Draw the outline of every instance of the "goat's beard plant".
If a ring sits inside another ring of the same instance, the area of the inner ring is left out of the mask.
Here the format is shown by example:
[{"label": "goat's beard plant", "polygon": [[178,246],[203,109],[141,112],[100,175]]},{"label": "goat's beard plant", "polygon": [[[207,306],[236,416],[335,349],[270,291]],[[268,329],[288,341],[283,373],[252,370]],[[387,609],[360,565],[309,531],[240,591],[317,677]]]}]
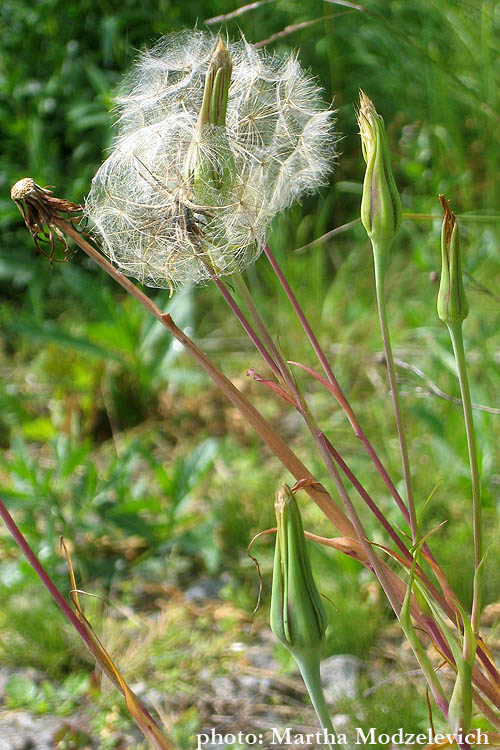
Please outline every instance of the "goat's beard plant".
[{"label": "goat's beard plant", "polygon": [[[323,727],[331,729],[318,680],[318,652],[324,633],[324,621],[304,545],[300,543],[303,528],[291,494],[303,488],[314,499],[342,536],[321,541],[354,557],[376,574],[420,665],[433,696],[462,749],[470,746],[462,734],[469,730],[473,697],[482,714],[498,729],[499,673],[479,638],[477,610],[470,623],[427,546],[422,521],[415,508],[400,405],[395,393],[395,408],[407,490],[405,503],[360,425],[331,368],[320,345],[264,238],[273,216],[303,194],[319,186],[332,165],[334,140],[331,112],[323,106],[316,82],[302,71],[296,59],[273,57],[257,52],[243,40],[227,46],[203,32],[188,32],[163,39],[151,52],[143,54],[125,81],[118,99],[118,132],[115,149],[95,176],[85,210],[104,251],[117,268],[104,258],[61,215],[65,205],[51,201],[31,179],[17,183],[12,192],[33,235],[38,235],[44,224],[68,235],[174,334],[240,411],[298,482],[292,489],[283,490],[277,512],[279,545],[276,550],[272,627],[298,661]],[[171,288],[183,283],[214,280],[274,375],[275,381],[264,380],[273,393],[298,410],[314,439],[343,507],[339,506],[253,406],[177,326],[124,273],[150,285]],[[284,357],[268,331],[239,273],[264,250],[324,371],[325,378],[304,365],[299,365],[329,390],[342,409],[411,529],[412,544],[388,521],[315,420]],[[363,94],[360,107],[360,125],[367,168],[361,218],[373,243],[380,317],[392,391],[397,390],[385,312],[383,282],[390,246],[401,219],[401,207],[391,170],[384,126],[371,102]],[[397,550],[384,548],[410,576],[403,580],[373,548],[342,480],[342,472],[379,522]],[[448,696],[421,642],[421,633],[426,633],[440,655],[456,673],[454,688]],[[458,239],[451,250],[448,246],[457,233],[455,219],[448,208],[442,258],[456,258]],[[219,276],[233,273],[252,323]],[[480,581],[481,539],[476,546],[475,594]],[[463,357],[460,365],[464,404],[468,401]],[[474,527],[481,528],[475,490]],[[471,412],[466,407],[466,421],[470,435]],[[475,595],[476,611],[481,597]]]}]

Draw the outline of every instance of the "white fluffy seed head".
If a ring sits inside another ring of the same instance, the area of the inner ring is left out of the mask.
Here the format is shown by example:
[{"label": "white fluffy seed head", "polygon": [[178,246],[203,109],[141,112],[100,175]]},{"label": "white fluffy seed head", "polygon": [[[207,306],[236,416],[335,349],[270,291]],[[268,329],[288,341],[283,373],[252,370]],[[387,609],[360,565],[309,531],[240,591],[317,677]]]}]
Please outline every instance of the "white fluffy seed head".
[{"label": "white fluffy seed head", "polygon": [[[203,96],[206,71],[218,40],[213,35],[199,31],[187,31],[163,37],[152,50],[142,54],[126,77],[117,97],[118,123],[114,150],[95,175],[85,208],[105,252],[122,272],[152,287],[172,287],[188,282],[203,283],[215,272],[221,276],[242,270],[260,255],[272,217],[301,196],[317,189],[332,168],[335,141],[332,112],[324,105],[317,82],[301,68],[295,56],[280,57],[255,49],[243,39],[228,45],[233,65],[228,98],[225,127],[205,126],[200,134],[197,122]],[[222,164],[231,163],[232,178],[227,189],[217,192],[212,189],[196,191],[186,170],[188,152],[192,158],[193,143],[206,164],[220,171]]]}]

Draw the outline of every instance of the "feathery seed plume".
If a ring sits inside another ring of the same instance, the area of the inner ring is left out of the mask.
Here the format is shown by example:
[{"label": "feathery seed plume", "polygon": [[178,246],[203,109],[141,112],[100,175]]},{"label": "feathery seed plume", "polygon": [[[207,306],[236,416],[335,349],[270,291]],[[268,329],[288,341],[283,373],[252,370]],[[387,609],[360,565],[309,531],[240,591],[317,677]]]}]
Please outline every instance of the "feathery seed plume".
[{"label": "feathery seed plume", "polygon": [[153,49],[142,54],[126,77],[117,98],[118,120],[114,150],[97,172],[85,207],[105,254],[125,273],[152,287],[173,288],[187,282],[204,283],[215,273],[219,276],[241,271],[261,253],[272,218],[301,196],[318,188],[332,168],[335,138],[331,111],[323,103],[319,86],[301,67],[294,54],[283,57],[255,49],[243,39],[226,45],[206,31],[187,31],[163,37]]}]

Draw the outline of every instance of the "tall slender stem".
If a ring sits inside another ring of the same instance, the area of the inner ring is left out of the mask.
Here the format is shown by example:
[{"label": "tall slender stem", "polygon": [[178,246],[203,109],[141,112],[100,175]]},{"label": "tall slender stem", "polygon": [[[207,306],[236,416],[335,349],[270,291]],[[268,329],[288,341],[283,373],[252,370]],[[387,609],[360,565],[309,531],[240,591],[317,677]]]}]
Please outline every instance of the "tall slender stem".
[{"label": "tall slender stem", "polygon": [[243,327],[252,342],[274,374],[279,380],[283,380],[281,371],[273,358],[259,339],[254,330],[236,303],[222,280],[214,275],[213,279],[219,290]]},{"label": "tall slender stem", "polygon": [[374,247],[375,286],[380,325],[388,374],[401,454],[408,505],[409,521],[413,542],[416,543],[417,525],[416,513],[413,495],[411,470],[406,435],[401,406],[394,362],[387,318],[385,296],[385,272],[384,263],[385,255],[383,251]]},{"label": "tall slender stem", "polygon": [[[288,366],[275,346],[264,322],[254,304],[243,280],[241,280],[242,294],[263,336],[270,344],[270,348],[275,350],[275,355],[282,369],[285,382],[296,399],[296,407],[304,420],[323,457],[325,464],[343,503],[346,513],[354,528],[359,541],[364,550],[371,568],[377,577],[396,615],[399,616],[399,602],[382,565],[372,546],[369,542],[359,517],[344,485],[334,462],[324,434],[317,425],[293,378]],[[231,300],[230,307],[234,312],[238,311],[237,317],[241,321],[243,316],[235,301]]]},{"label": "tall slender stem", "polygon": [[305,333],[324,371],[328,381],[334,388],[336,399],[346,415],[356,435],[359,439],[404,516],[406,521],[409,522],[409,514],[404,502],[360,424],[353,410],[343,392],[335,376],[326,356],[309,323],[296,297],[288,283],[274,255],[268,246],[265,246],[265,253],[300,322]]},{"label": "tall slender stem", "polygon": [[260,333],[266,345],[280,369],[283,379],[286,379],[286,373],[290,371],[287,364],[283,358],[257,308],[242,275],[238,273],[233,275],[234,285],[238,290]]},{"label": "tall slender stem", "polygon": [[328,740],[325,744],[332,750],[336,744],[335,735],[328,708],[325,700],[321,682],[320,665],[319,655],[315,652],[313,655],[305,654],[300,657],[295,656],[302,677],[317,716],[323,729],[328,736]]},{"label": "tall slender stem", "polygon": [[474,562],[475,574],[474,579],[473,602],[471,620],[475,635],[479,634],[479,622],[481,606],[481,565],[483,558],[483,539],[481,493],[481,482],[477,454],[477,448],[469,383],[462,332],[462,321],[447,323],[453,348],[457,368],[462,400],[472,484],[472,504],[474,547]]}]

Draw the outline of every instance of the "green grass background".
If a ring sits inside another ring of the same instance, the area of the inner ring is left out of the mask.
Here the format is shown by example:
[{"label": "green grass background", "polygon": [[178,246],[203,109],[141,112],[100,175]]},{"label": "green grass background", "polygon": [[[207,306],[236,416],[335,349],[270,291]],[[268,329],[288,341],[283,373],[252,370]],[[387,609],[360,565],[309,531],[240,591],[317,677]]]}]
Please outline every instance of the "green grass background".
[{"label": "green grass background", "polygon": [[[251,535],[273,524],[273,497],[279,479],[290,479],[196,367],[141,310],[80,254],[53,269],[36,251],[9,196],[10,185],[26,175],[72,201],[82,201],[112,139],[113,90],[137,52],[164,34],[235,9],[231,0],[189,2],[40,0],[34,4],[5,0],[0,9],[0,225],[2,241],[0,248],[0,490],[31,544],[62,589],[68,590],[67,571],[56,550],[60,533],[70,544],[82,586],[140,612],[149,609],[142,582],[184,588],[202,576],[224,580],[223,597],[241,612],[252,612],[257,585],[245,551]],[[317,75],[337,112],[339,159],[330,185],[276,219],[269,241],[334,364],[335,371],[393,477],[401,484],[401,469],[375,313],[370,247],[360,226],[297,254],[293,251],[359,215],[363,169],[354,110],[360,88],[364,88],[386,121],[395,175],[406,213],[439,214],[438,193],[445,193],[455,213],[481,215],[484,221],[463,221],[464,268],[471,311],[465,333],[474,402],[499,408],[500,234],[498,220],[485,218],[499,213],[500,113],[500,5],[497,1],[361,0],[362,11],[331,2],[282,0],[267,3],[219,27],[256,43],[291,26],[297,28],[268,45],[275,52],[297,49],[304,65]],[[446,519],[435,552],[466,607],[470,604],[472,555],[469,472],[460,408],[427,392],[424,381],[408,369],[399,370],[418,505],[442,479],[427,516],[428,528]],[[405,220],[394,247],[388,277],[389,315],[396,358],[420,370],[444,392],[459,395],[446,330],[436,317],[440,221],[436,219]],[[88,670],[82,653],[58,616],[5,532],[0,531],[0,652],[5,663],[36,666],[51,678],[68,680]],[[293,416],[244,376],[248,366],[266,372],[213,287],[175,293],[152,291],[152,295],[254,400],[317,474],[327,482],[322,466]],[[380,644],[392,618],[371,582],[352,560],[313,549],[319,586],[332,601],[328,653],[352,653],[370,662],[384,661]],[[476,410],[488,553],[484,603],[496,602],[499,589],[500,416]],[[305,375],[299,381],[339,450],[396,524],[399,515],[335,405]],[[288,357],[316,366],[268,265],[262,258],[247,273],[248,284]],[[306,527],[331,534],[318,510],[303,502]],[[19,683],[11,689],[13,705],[33,704],[33,686]],[[420,717],[426,713],[412,695],[400,701],[399,713]],[[196,726],[196,707],[174,718],[181,732]],[[268,589],[272,553],[270,539],[259,550]],[[168,659],[154,669],[165,685],[177,676]],[[213,647],[214,661],[236,623],[231,617]],[[375,541],[386,541],[364,511],[360,511]],[[41,696],[41,712],[62,701]],[[190,632],[181,612],[176,628]],[[195,648],[190,666],[195,674],[198,656]],[[378,709],[371,698],[364,715]],[[265,623],[266,597],[260,616]]]}]

